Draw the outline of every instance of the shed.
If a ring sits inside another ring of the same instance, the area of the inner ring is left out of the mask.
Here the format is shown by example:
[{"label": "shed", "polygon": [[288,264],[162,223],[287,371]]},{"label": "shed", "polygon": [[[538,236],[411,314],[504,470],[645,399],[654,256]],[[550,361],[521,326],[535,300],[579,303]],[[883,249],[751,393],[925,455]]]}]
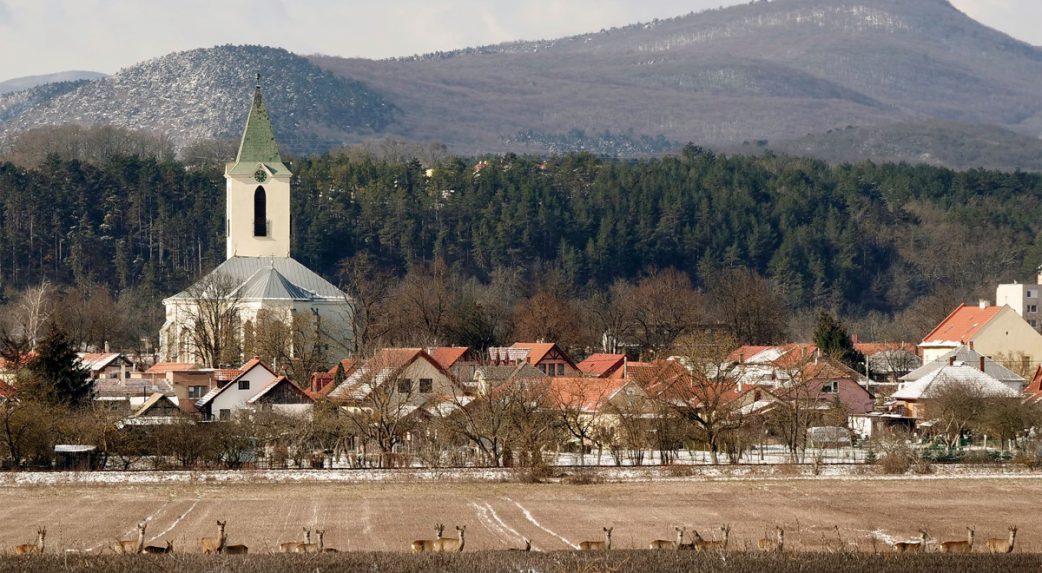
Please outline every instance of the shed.
[{"label": "shed", "polygon": [[56,457],[55,468],[61,470],[86,471],[93,471],[98,469],[98,462],[97,447],[92,445],[60,445],[55,445],[54,450]]}]

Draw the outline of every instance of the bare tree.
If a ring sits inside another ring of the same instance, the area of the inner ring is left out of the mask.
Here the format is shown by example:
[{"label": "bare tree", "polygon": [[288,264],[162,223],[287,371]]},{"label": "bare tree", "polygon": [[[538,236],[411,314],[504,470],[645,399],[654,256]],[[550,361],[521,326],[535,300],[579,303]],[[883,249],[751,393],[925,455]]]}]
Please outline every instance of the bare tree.
[{"label": "bare tree", "polygon": [[932,385],[938,389],[926,395],[926,416],[937,421],[933,430],[943,438],[948,448],[957,448],[962,438],[971,427],[980,421],[988,408],[989,403],[980,387],[972,383],[947,377],[942,373]]},{"label": "bare tree", "polygon": [[729,334],[715,333],[703,333],[684,337],[678,340],[674,350],[690,371],[690,376],[680,376],[664,381],[658,395],[660,399],[683,409],[708,447],[713,465],[718,463],[724,435],[741,427],[742,419],[738,393],[739,372],[729,357],[730,353],[739,346],[737,340]]},{"label": "bare tree", "polygon": [[398,364],[386,354],[382,353],[370,359],[357,373],[359,378],[353,381],[349,396],[344,402],[347,425],[362,443],[358,445],[363,452],[368,444],[374,444],[379,451],[379,467],[390,467],[396,447],[403,443],[405,435],[417,427],[417,409],[422,405],[421,398],[412,380],[403,378]]},{"label": "bare tree", "polygon": [[339,272],[341,280],[341,290],[348,294],[346,301],[350,307],[353,335],[353,350],[356,354],[374,351],[386,337],[391,328],[387,308],[392,288],[396,281],[394,276],[376,264],[367,254],[363,252],[341,262]]},{"label": "bare tree", "polygon": [[784,337],[788,326],[789,306],[781,289],[771,281],[746,268],[729,268],[713,272],[707,279],[707,292],[710,306],[713,314],[729,327],[737,340],[747,344],[769,344],[777,342]]},{"label": "bare tree", "polygon": [[706,323],[705,305],[702,294],[693,288],[688,276],[674,269],[658,272],[641,280],[637,285],[630,287],[617,287],[613,289],[613,299],[621,308],[631,322],[630,332],[641,349],[642,355],[655,356],[666,350],[680,337],[695,331],[697,327]]},{"label": "bare tree", "polygon": [[206,367],[216,368],[226,363],[237,363],[241,357],[240,341],[242,301],[238,291],[238,285],[231,277],[214,271],[186,290],[184,299],[177,301],[177,324],[173,325],[177,336],[187,336],[187,340],[180,340],[180,345]]}]

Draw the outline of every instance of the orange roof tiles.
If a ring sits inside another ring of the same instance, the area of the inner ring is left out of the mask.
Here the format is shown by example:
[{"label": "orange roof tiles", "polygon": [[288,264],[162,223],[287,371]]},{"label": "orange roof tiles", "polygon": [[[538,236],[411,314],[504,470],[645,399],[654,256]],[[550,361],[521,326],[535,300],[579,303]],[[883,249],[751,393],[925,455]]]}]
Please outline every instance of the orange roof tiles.
[{"label": "orange roof tiles", "polygon": [[528,350],[528,362],[531,364],[537,364],[543,360],[547,354],[551,352],[556,345],[553,343],[535,343],[517,342],[512,345],[512,348]]},{"label": "orange roof tiles", "polygon": [[593,354],[588,357],[577,365],[577,368],[586,375],[596,377],[605,377],[613,374],[622,375],[621,368],[626,360],[625,355],[617,354]]},{"label": "orange roof tiles", "polygon": [[470,347],[436,347],[429,350],[428,353],[442,368],[449,369],[454,365],[470,351]]},{"label": "orange roof tiles", "polygon": [[728,357],[730,361],[738,363],[743,363],[748,359],[757,354],[774,347],[770,346],[744,345],[733,351]]},{"label": "orange roof tiles", "polygon": [[1024,394],[1031,396],[1042,396],[1042,366],[1038,366],[1032,378],[1024,390]]},{"label": "orange roof tiles", "polygon": [[548,398],[556,407],[566,409],[577,409],[585,411],[598,411],[604,403],[612,397],[621,389],[633,381],[625,379],[556,377],[546,379],[548,390]]},{"label": "orange roof tiles", "polygon": [[956,342],[966,344],[990,321],[1005,307],[991,306],[982,308],[978,306],[969,306],[962,304],[946,318],[932,331],[923,338],[922,343],[939,342]]}]

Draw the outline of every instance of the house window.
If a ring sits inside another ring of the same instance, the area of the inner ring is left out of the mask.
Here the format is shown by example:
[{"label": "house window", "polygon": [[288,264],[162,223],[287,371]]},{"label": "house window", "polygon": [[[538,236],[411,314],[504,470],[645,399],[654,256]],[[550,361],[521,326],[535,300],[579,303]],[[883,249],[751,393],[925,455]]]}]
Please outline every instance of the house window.
[{"label": "house window", "polygon": [[219,412],[219,419],[222,420],[230,420],[231,416],[231,410],[229,409],[220,409]]},{"label": "house window", "polygon": [[254,237],[267,237],[266,201],[266,194],[263,187],[258,186],[254,195]]},{"label": "house window", "polygon": [[1038,308],[1037,305],[1027,305],[1027,312],[1032,313],[1037,313]]},{"label": "house window", "polygon": [[207,390],[207,386],[200,386],[189,386],[188,388],[187,397],[190,399],[197,399],[202,398],[205,394]]},{"label": "house window", "polygon": [[1030,290],[1030,289],[1026,291],[1026,298],[1036,298],[1037,294],[1035,290]]},{"label": "house window", "polygon": [[839,383],[836,381],[831,381],[822,385],[822,393],[833,394],[838,393],[839,387]]},{"label": "house window", "polygon": [[408,379],[403,379],[398,382],[398,393],[403,394],[410,394],[412,391],[412,380]]},{"label": "house window", "polygon": [[545,374],[548,374],[547,369],[547,365],[543,364],[538,364],[538,366],[539,370]]},{"label": "house window", "polygon": [[241,390],[249,390],[250,388],[250,384],[249,380],[242,379],[244,380],[238,380],[238,389]]},{"label": "house window", "polygon": [[433,384],[433,379],[419,379],[419,392],[422,394],[428,394],[432,392]]},{"label": "house window", "polygon": [[562,363],[556,365],[557,376],[564,376],[565,372],[565,365]]}]

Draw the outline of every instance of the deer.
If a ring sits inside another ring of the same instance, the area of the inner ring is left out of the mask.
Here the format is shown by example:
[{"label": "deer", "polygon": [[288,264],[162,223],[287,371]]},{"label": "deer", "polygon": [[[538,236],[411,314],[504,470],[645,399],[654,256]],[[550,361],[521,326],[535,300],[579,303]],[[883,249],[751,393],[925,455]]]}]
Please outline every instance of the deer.
[{"label": "deer", "polygon": [[462,526],[456,526],[456,529],[459,535],[459,539],[451,538],[443,538],[435,540],[433,551],[436,552],[462,552],[465,544],[465,533],[466,525]]},{"label": "deer", "polygon": [[781,526],[776,526],[776,539],[771,539],[769,536],[758,540],[757,544],[760,551],[769,552],[773,551],[780,552],[784,552],[784,530]]},{"label": "deer", "polygon": [[173,543],[167,539],[165,546],[148,545],[143,548],[142,553],[147,554],[173,554]]},{"label": "deer", "polygon": [[987,546],[990,553],[1011,553],[1013,552],[1017,530],[1017,526],[1011,526],[1008,528],[1009,534],[1008,539],[998,538],[991,538],[987,540]]},{"label": "deer", "polygon": [[583,551],[611,550],[611,538],[614,527],[607,527],[602,528],[605,534],[605,541],[584,541],[579,544],[579,549]]},{"label": "deer", "polygon": [[227,545],[221,549],[221,554],[248,554],[248,546],[240,544],[236,545]]},{"label": "deer", "polygon": [[658,549],[667,549],[678,550],[683,543],[683,538],[685,530],[681,527],[674,527],[676,535],[676,539],[671,541],[669,540],[654,540],[649,543],[649,549],[657,550]]},{"label": "deer", "polygon": [[46,534],[46,528],[38,527],[37,530],[37,538],[35,544],[23,544],[15,547],[15,554],[19,555],[44,554],[44,542]]},{"label": "deer", "polygon": [[515,548],[517,547],[508,548],[508,551],[517,552],[531,552],[531,540],[525,537],[523,540],[525,544],[525,548]]},{"label": "deer", "polygon": [[303,544],[302,551],[304,553],[323,553],[324,549],[323,545],[324,539],[324,529],[316,529],[316,533],[318,541],[318,544],[309,543]]},{"label": "deer", "polygon": [[718,541],[708,540],[703,539],[695,531],[694,549],[699,552],[708,551],[726,551],[729,541],[730,525],[724,524],[720,529],[723,533],[723,539]]},{"label": "deer", "polygon": [[907,542],[898,542],[894,544],[894,551],[900,554],[912,552],[921,552],[925,546],[928,535],[926,531],[921,529],[919,540]]},{"label": "deer", "polygon": [[143,552],[144,544],[145,531],[147,527],[147,522],[141,522],[137,524],[138,535],[136,540],[121,540],[117,538],[112,547],[115,552],[123,555],[132,554],[138,554]]},{"label": "deer", "polygon": [[966,541],[949,541],[941,542],[939,546],[939,551],[942,553],[971,553],[973,547],[975,532],[973,527],[967,527],[968,537]]},{"label": "deer", "polygon": [[223,522],[218,520],[217,522],[218,528],[218,534],[216,538],[212,537],[208,537],[200,538],[199,541],[200,546],[204,554],[214,554],[221,553],[224,548],[226,541],[225,529],[226,525],[226,521]]},{"label": "deer", "polygon": [[304,552],[304,546],[311,544],[311,528],[307,527],[303,527],[304,535],[303,542],[287,542],[279,544],[279,551],[282,553],[297,553]]},{"label": "deer", "polygon": [[411,547],[413,553],[422,552],[429,552],[434,551],[434,545],[437,540],[442,539],[445,525],[439,523],[435,525],[436,539],[434,540],[417,540],[412,542]]}]

